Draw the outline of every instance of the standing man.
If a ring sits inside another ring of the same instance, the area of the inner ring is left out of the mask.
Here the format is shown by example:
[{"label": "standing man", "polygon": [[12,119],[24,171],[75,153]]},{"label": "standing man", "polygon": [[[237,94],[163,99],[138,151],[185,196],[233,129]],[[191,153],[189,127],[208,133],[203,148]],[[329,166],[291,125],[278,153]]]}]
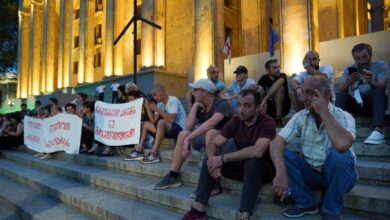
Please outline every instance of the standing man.
[{"label": "standing man", "polygon": [[98,100],[100,101],[104,101],[104,92],[105,86],[101,84],[96,88],[96,92],[98,93]]},{"label": "standing man", "polygon": [[179,175],[181,167],[190,153],[190,147],[199,151],[203,151],[205,146],[210,143],[211,139],[216,136],[218,131],[222,128],[233,114],[233,112],[227,100],[222,99],[214,95],[216,88],[214,83],[207,79],[201,79],[193,83],[188,84],[192,89],[195,100],[194,104],[192,106],[185,124],[184,130],[180,132],[178,139],[176,144],[170,171],[160,182],[155,185],[154,189],[164,189],[172,187],[176,187],[182,185]]},{"label": "standing man", "polygon": [[[325,218],[336,219],[340,219],[340,213],[343,206],[343,199],[345,194],[352,189],[357,182],[357,173],[355,167],[355,156],[351,149],[350,150],[355,138],[355,121],[351,115],[329,102],[331,94],[327,80],[320,76],[313,76],[304,81],[302,88],[303,93],[302,98],[304,102],[305,109],[295,114],[275,138],[271,143],[271,155],[276,169],[276,173],[273,183],[273,191],[284,200],[287,195],[289,186],[291,189],[291,195],[295,201],[295,205],[284,212],[285,217],[300,217],[306,214],[314,214],[318,212],[318,208],[315,198],[314,190],[321,190],[323,193],[321,211]],[[285,149],[285,145],[297,138],[299,139],[298,152],[294,152],[289,149]]]},{"label": "standing man", "polygon": [[247,219],[253,214],[260,187],[264,183],[273,179],[274,170],[269,153],[269,144],[274,137],[276,132],[276,128],[274,120],[269,116],[261,112],[260,101],[260,94],[255,91],[249,90],[242,90],[238,96],[238,115],[232,119],[223,127],[221,131],[206,147],[207,157],[203,160],[198,183],[195,202],[189,212],[184,216],[183,220],[198,219],[206,219],[206,208],[209,198],[213,180],[217,180],[222,176],[237,180],[244,180],[241,195],[240,209],[241,214],[240,219]]},{"label": "standing man", "polygon": [[301,72],[292,79],[290,83],[290,88],[292,89],[291,93],[291,102],[294,108],[297,112],[303,109],[304,105],[302,99],[302,90],[301,86],[306,79],[312,76],[319,75],[324,77],[330,80],[330,87],[332,93],[331,98],[332,102],[335,103],[334,84],[334,71],[332,66],[328,65],[319,66],[320,61],[319,54],[315,51],[310,51],[306,53],[302,63],[306,71]]},{"label": "standing man", "polygon": [[116,80],[113,84],[112,82],[111,88],[112,92],[112,103],[117,103],[118,97],[118,88],[120,85]]},{"label": "standing man", "polygon": [[231,100],[230,101],[230,103],[234,111],[237,112],[238,104],[237,98],[239,93],[243,90],[251,88],[252,86],[256,86],[255,81],[252,79],[248,78],[248,71],[246,67],[244,66],[238,66],[234,72],[235,75],[236,73],[236,81],[235,81],[228,87],[223,92],[227,93],[221,96],[225,99]]},{"label": "standing man", "polygon": [[353,114],[360,115],[372,115],[373,121],[373,130],[369,137],[365,139],[364,144],[383,144],[385,141],[383,132],[385,113],[388,103],[387,95],[386,95],[388,72],[388,64],[384,61],[371,61],[372,55],[372,46],[362,43],[354,46],[352,50],[352,55],[354,59],[355,63],[345,68],[340,88],[340,92],[337,96],[336,103],[337,106]]},{"label": "standing man", "polygon": [[262,110],[275,119],[278,126],[283,126],[283,117],[289,113],[291,105],[289,95],[288,93],[287,76],[285,73],[280,73],[280,66],[278,63],[277,59],[271,59],[265,63],[265,67],[267,74],[261,77],[258,82],[259,89],[263,91],[265,95],[261,103]]},{"label": "standing man", "polygon": [[[185,112],[183,107],[181,103],[177,97],[168,95],[165,89],[162,85],[156,85],[152,90],[152,94],[154,99],[157,103],[147,101],[146,105],[151,111],[155,113],[156,123],[152,124],[149,120],[143,124],[141,133],[141,137],[138,145],[136,145],[134,151],[130,153],[130,156],[125,158],[125,160],[141,160],[141,163],[156,163],[161,161],[159,154],[159,149],[162,141],[164,137],[169,138],[177,139],[178,135],[183,129],[186,118]],[[153,146],[151,151],[145,157],[143,151],[146,138],[149,133],[155,136]]]}]

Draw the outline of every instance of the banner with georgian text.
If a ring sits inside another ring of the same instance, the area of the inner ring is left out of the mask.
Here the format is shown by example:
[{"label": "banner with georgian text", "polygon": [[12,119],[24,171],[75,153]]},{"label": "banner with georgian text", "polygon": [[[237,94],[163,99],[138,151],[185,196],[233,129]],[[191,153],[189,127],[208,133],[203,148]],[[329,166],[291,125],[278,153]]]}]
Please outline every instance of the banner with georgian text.
[{"label": "banner with georgian text", "polygon": [[96,140],[106,145],[111,146],[119,146],[133,144],[138,144],[141,132],[140,130],[141,124],[141,114],[143,101],[143,97],[134,101],[126,103],[120,104],[112,104],[99,101],[95,103],[95,128],[94,136]]},{"label": "banner with georgian text", "polygon": [[58,114],[53,117],[42,119],[33,118],[26,116],[24,120],[24,144],[29,148],[35,151],[39,152],[50,153],[60,151],[64,151],[70,154],[79,154],[82,120],[78,117],[74,115],[66,114]]}]

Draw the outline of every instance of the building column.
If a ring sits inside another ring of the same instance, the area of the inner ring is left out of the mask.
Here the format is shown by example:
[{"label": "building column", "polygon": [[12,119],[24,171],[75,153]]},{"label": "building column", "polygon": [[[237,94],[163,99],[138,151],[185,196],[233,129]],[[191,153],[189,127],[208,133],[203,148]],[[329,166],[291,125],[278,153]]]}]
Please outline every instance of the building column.
[{"label": "building column", "polygon": [[57,88],[63,88],[63,68],[64,64],[63,60],[64,54],[64,39],[65,31],[64,33],[65,19],[65,0],[57,0],[60,1],[56,3],[58,3],[59,11],[59,24],[58,47],[58,62],[57,81]]},{"label": "building column", "polygon": [[[156,37],[157,33],[157,29],[146,23],[140,21],[141,25],[142,35],[141,40],[142,38],[141,45],[141,60],[140,65],[148,67],[156,65],[156,55],[157,41]],[[164,2],[160,0],[159,4],[156,0],[142,0],[142,17],[152,22],[156,23],[157,17],[157,4],[163,7]]]},{"label": "building column", "polygon": [[105,66],[104,71],[104,75],[107,76],[111,76],[113,73],[113,52],[114,32],[114,16],[115,4],[115,0],[106,0],[105,3],[106,4],[105,11],[106,15],[105,24],[105,60],[104,64]]},{"label": "building column", "polygon": [[29,71],[30,59],[29,60],[30,52],[30,8],[24,8],[23,4],[23,0],[19,0],[19,21],[18,44],[18,93],[17,98],[27,98],[28,94]]},{"label": "building column", "polygon": [[87,0],[80,0],[80,14],[79,23],[80,27],[79,32],[79,47],[78,66],[78,77],[77,82],[82,84],[85,80],[85,62],[84,64],[85,58],[85,48],[86,28],[86,18],[87,4]]},{"label": "building column", "polygon": [[385,30],[384,29],[384,0],[369,0],[369,1],[371,5],[371,16],[372,32],[381,31]]},{"label": "building column", "polygon": [[[307,0],[297,0],[295,1],[281,0],[280,4],[281,10],[281,28],[282,32],[281,36],[282,46],[282,53],[281,57],[284,71],[289,75],[297,73],[303,69],[302,61],[306,52],[312,49],[318,48],[318,38],[313,38],[312,26],[313,22],[313,10],[318,10],[318,8],[312,8]],[[311,23],[307,21],[311,18]]]},{"label": "building column", "polygon": [[95,26],[94,20],[95,14],[95,10],[96,10],[95,6],[96,2],[94,1],[87,1],[86,8],[86,20],[85,41],[85,52],[84,63],[85,67],[84,71],[85,75],[85,82],[89,83],[94,81],[94,58],[95,38],[95,32],[94,34]]},{"label": "building column", "polygon": [[45,88],[44,92],[53,92],[54,90],[55,82],[54,84],[55,78],[55,63],[56,63],[55,59],[55,55],[57,47],[57,40],[56,35],[57,31],[56,16],[56,1],[49,0],[45,0],[44,21],[44,33],[43,38],[44,36],[43,45],[43,72],[45,77],[42,79],[45,84]]},{"label": "building column", "polygon": [[44,86],[41,81],[42,77],[42,61],[43,29],[43,3],[39,1],[32,1],[32,14],[33,18],[32,25],[32,37],[31,35],[32,43],[32,51],[31,55],[32,61],[32,69],[31,76],[32,76],[30,80],[31,84],[29,89],[30,91],[30,95],[39,95],[42,90]]},{"label": "building column", "polygon": [[158,66],[165,66],[165,34],[166,8],[166,0],[157,0],[159,1],[155,1],[156,6],[155,15],[155,22],[163,28],[161,30],[154,28],[153,27],[155,34],[156,38],[155,45],[155,65]]},{"label": "building column", "polygon": [[[214,24],[214,14],[213,9],[215,2],[211,0],[199,0],[195,2],[195,60],[194,80],[197,80],[201,78],[207,78],[207,73],[206,71],[209,65],[214,63],[214,59],[213,55],[214,49],[214,30],[213,32]],[[190,75],[189,78],[193,78]]]},{"label": "building column", "polygon": [[70,86],[71,69],[72,60],[71,62],[72,46],[72,35],[73,13],[73,0],[67,0],[65,1],[64,10],[64,27],[63,58],[63,65],[62,84],[62,88],[65,88]]},{"label": "building column", "polygon": [[[128,74],[133,72],[134,61],[133,60],[134,55],[133,53],[134,49],[134,45],[133,40],[134,42],[133,26],[131,26],[125,33],[121,40],[120,40],[116,46],[119,50],[117,51],[122,54],[117,58],[122,60],[120,61],[121,67],[116,71],[118,75]],[[122,0],[121,5],[123,6],[117,6],[123,8],[118,10],[118,17],[119,21],[118,26],[116,37],[123,29],[133,16],[134,7],[133,0]],[[137,35],[139,38],[141,35],[139,25]],[[141,24],[139,21],[137,25]],[[137,63],[140,65],[140,62]]]}]

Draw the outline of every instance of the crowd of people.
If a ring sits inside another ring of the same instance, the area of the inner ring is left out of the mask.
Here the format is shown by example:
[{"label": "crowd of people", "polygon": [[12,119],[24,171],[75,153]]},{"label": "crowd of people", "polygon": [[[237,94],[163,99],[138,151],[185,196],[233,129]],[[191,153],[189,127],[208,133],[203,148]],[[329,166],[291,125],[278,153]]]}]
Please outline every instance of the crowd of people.
[{"label": "crowd of people", "polygon": [[[186,94],[187,110],[177,97],[169,95],[163,85],[155,85],[147,96],[133,82],[123,86],[115,81],[111,87],[113,92],[112,103],[123,103],[144,97],[141,120],[141,135],[139,143],[123,160],[138,161],[143,164],[157,163],[161,161],[159,149],[164,138],[176,139],[170,170],[154,187],[155,191],[183,185],[180,174],[183,164],[193,150],[203,152],[197,188],[192,195],[196,199],[190,210],[182,219],[206,219],[206,208],[210,197],[222,192],[220,181],[222,177],[243,181],[240,206],[241,219],[249,219],[253,213],[260,188],[265,183],[272,182],[274,192],[282,201],[291,196],[295,204],[284,212],[285,217],[300,217],[307,214],[315,214],[320,210],[326,219],[340,219],[344,196],[357,183],[356,158],[352,148],[356,134],[354,116],[364,115],[373,118],[372,132],[363,142],[367,144],[385,144],[384,131],[385,112],[387,108],[386,81],[388,77],[388,67],[385,61],[372,61],[372,49],[370,45],[362,43],[352,47],[352,57],[356,63],[346,66],[341,79],[340,92],[334,93],[334,71],[331,65],[320,66],[320,57],[316,51],[308,51],[303,58],[302,64],[305,71],[297,74],[289,81],[286,73],[282,73],[278,60],[271,59],[265,63],[266,73],[256,82],[248,77],[248,69],[244,66],[238,66],[234,72],[236,79],[233,83],[225,88],[224,82],[219,79],[220,72],[216,66],[210,66],[207,70],[208,79],[201,79],[189,84],[190,89]],[[64,105],[65,113],[78,115],[83,121],[80,148],[80,153],[97,154],[101,156],[112,156],[112,149],[94,140],[94,102],[87,100],[87,95],[80,92],[74,102]],[[50,117],[62,111],[53,97],[46,106],[42,107],[40,101],[36,101],[34,110],[28,111],[24,103],[21,112],[8,114],[0,119],[1,144],[5,146],[17,145],[23,143],[23,115],[41,118]],[[104,85],[99,85],[96,91],[99,95],[99,100],[104,100]],[[314,196],[315,189],[322,191],[321,207]],[[149,140],[153,140],[150,152],[146,155],[144,150]],[[296,112],[289,121],[285,120],[292,107]],[[51,154],[37,154],[42,159],[52,159]],[[280,133],[276,132],[276,126],[282,127]]]}]

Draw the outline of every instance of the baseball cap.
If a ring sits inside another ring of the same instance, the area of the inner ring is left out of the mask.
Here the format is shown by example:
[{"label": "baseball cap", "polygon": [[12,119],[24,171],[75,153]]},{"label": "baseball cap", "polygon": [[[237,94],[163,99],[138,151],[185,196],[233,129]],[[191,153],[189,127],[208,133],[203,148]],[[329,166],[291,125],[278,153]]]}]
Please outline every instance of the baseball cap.
[{"label": "baseball cap", "polygon": [[211,93],[214,93],[216,90],[216,88],[214,84],[211,80],[207,79],[199,79],[199,80],[193,83],[189,83],[188,85],[192,88],[197,89],[203,89]]},{"label": "baseball cap", "polygon": [[234,72],[236,74],[248,73],[248,71],[246,67],[241,65],[239,66],[238,66]]}]

